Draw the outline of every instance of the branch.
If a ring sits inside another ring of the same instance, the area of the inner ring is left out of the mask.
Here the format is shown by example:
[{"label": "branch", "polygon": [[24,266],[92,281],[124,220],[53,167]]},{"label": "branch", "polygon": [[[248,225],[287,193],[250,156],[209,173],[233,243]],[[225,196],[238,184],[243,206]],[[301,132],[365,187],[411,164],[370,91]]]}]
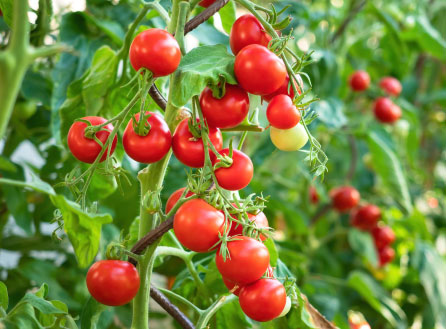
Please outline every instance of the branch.
[{"label": "branch", "polygon": [[310,224],[313,225],[323,216],[330,211],[332,207],[331,203],[326,203],[328,204],[323,205],[310,220]]},{"label": "branch", "polygon": [[190,32],[206,21],[223,7],[230,1],[228,0],[216,0],[212,5],[207,8],[202,12],[186,23],[185,28],[185,34],[189,33]]},{"label": "branch", "polygon": [[155,84],[153,84],[149,91],[149,93],[152,98],[155,102],[163,111],[165,110],[167,105],[167,101],[161,93]]},{"label": "branch", "polygon": [[356,7],[352,8],[347,16],[337,30],[330,41],[330,43],[334,43],[338,37],[339,37],[343,34],[347,27],[356,15],[363,9],[367,2],[367,0],[362,0]]},{"label": "branch", "polygon": [[20,54],[17,52],[23,52],[20,55],[23,55],[28,47],[29,43],[29,33],[28,6],[28,0],[17,0],[13,2],[13,14],[12,29],[12,33],[9,45],[10,48],[15,55]]},{"label": "branch", "polygon": [[353,178],[356,171],[357,163],[358,152],[357,148],[357,144],[353,136],[349,134],[347,136],[351,151],[350,167],[345,179],[349,183]]},{"label": "branch", "polygon": [[70,47],[62,44],[56,44],[54,45],[44,46],[30,50],[29,58],[31,62],[38,58],[43,57],[47,57],[55,55],[61,52],[70,52],[74,50]]}]

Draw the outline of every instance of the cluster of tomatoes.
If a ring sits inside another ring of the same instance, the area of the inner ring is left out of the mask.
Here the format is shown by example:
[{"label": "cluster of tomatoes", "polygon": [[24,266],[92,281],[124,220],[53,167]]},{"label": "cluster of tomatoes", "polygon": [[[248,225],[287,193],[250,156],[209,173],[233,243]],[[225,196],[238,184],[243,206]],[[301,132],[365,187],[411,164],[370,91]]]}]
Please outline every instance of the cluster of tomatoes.
[{"label": "cluster of tomatoes", "polygon": [[[392,124],[400,118],[402,114],[401,108],[388,97],[380,97],[375,100],[373,109],[374,111],[375,118],[379,121],[386,124]],[[367,72],[359,70],[354,72],[350,77],[349,83],[352,90],[356,92],[360,92],[368,89],[370,84],[370,77]],[[379,87],[389,96],[398,97],[402,90],[402,85],[395,77],[385,77],[380,80]]]},{"label": "cluster of tomatoes", "polygon": [[381,267],[392,261],[395,255],[395,251],[391,246],[395,239],[395,235],[391,227],[386,226],[379,222],[381,218],[381,210],[375,205],[371,204],[367,204],[359,206],[360,196],[359,192],[354,188],[350,186],[342,186],[332,189],[330,192],[330,196],[333,208],[342,213],[350,211],[350,222],[352,226],[366,232],[370,232],[373,238],[379,260],[379,264]]}]

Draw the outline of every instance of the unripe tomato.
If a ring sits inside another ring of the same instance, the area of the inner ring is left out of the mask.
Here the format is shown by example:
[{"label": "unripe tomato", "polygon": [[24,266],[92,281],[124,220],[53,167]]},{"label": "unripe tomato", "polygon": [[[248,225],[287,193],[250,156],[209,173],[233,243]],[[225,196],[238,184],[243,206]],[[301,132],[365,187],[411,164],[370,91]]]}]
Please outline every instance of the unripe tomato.
[{"label": "unripe tomato", "polygon": [[157,28],[152,28],[139,33],[131,43],[129,56],[132,67],[137,71],[142,67],[151,71],[154,77],[159,77],[166,76],[174,72],[177,68],[181,59],[181,51],[177,41],[171,34],[164,30]]},{"label": "unripe tomato", "polygon": [[[189,167],[200,168],[204,166],[205,156],[203,142],[201,138],[196,139],[189,130],[188,123],[188,119],[186,118],[178,125],[174,133],[172,141],[172,149],[174,154],[178,160]],[[209,137],[211,142],[218,151],[222,149],[223,141],[222,135],[219,128],[209,127]]]},{"label": "unripe tomato", "polygon": [[18,101],[14,106],[13,113],[13,117],[14,117],[21,120],[26,120],[28,119],[36,113],[37,107],[37,103],[34,101]]},{"label": "unripe tomato", "polygon": [[319,195],[315,187],[314,186],[310,186],[309,191],[310,202],[313,204],[317,204],[319,201]]},{"label": "unripe tomato", "polygon": [[383,78],[382,78],[379,85],[381,89],[387,93],[388,94],[394,96],[399,96],[402,90],[402,86],[398,79],[397,79],[393,77],[385,77]]},{"label": "unripe tomato", "polygon": [[249,97],[245,90],[236,85],[225,84],[225,95],[220,99],[213,97],[212,90],[207,87],[204,89],[200,96],[200,104],[203,115],[209,126],[220,128],[231,128],[236,126],[244,120],[249,111]]},{"label": "unripe tomato", "polygon": [[93,264],[88,271],[86,278],[87,287],[92,297],[100,303],[110,306],[118,306],[126,304],[132,300],[138,292],[140,285],[140,278],[137,270],[134,265],[126,261],[116,260],[102,260]]},{"label": "unripe tomato", "polygon": [[360,70],[356,71],[351,75],[349,80],[350,86],[353,91],[362,91],[367,90],[370,84],[370,77],[368,73],[364,71]]},{"label": "unripe tomato", "polygon": [[[222,276],[222,278],[223,282],[230,292],[237,284],[230,280]],[[234,295],[239,296],[240,291],[241,287],[242,286],[237,286],[237,288],[233,291],[232,292]]]},{"label": "unripe tomato", "polygon": [[235,56],[240,50],[249,45],[254,44],[263,45],[261,46],[267,47],[272,38],[267,33],[261,24],[255,16],[251,14],[245,14],[237,19],[234,23],[231,29],[230,34],[230,38],[229,40],[231,49]]},{"label": "unripe tomato", "polygon": [[333,207],[340,212],[344,212],[356,207],[359,202],[360,198],[360,193],[354,188],[350,186],[342,186],[333,189],[330,191],[330,195],[332,202]]},{"label": "unripe tomato", "polygon": [[376,246],[378,250],[382,249],[391,244],[395,241],[395,235],[391,227],[387,226],[378,226],[372,230],[372,235],[374,239],[375,243],[375,247]]},{"label": "unripe tomato", "polygon": [[174,217],[173,228],[176,236],[182,245],[193,251],[200,252],[209,252],[219,241],[219,234],[223,234],[224,224],[224,215],[218,210],[201,199],[193,199],[186,202],[179,208]]},{"label": "unripe tomato", "polygon": [[270,137],[272,142],[279,150],[286,151],[296,151],[302,148],[308,141],[308,136],[302,124],[298,124],[290,129],[278,129],[274,127],[270,127]]},{"label": "unripe tomato", "polygon": [[[124,132],[122,141],[125,152],[131,158],[136,161],[147,164],[156,162],[162,159],[169,152],[172,141],[171,133],[167,124],[161,115],[151,112],[145,112],[151,116],[147,118],[147,122],[150,126],[150,130],[146,136],[140,136],[134,131],[133,120],[129,120],[128,124]],[[135,116],[135,120],[139,123],[140,114],[138,112]]]},{"label": "unripe tomato", "polygon": [[281,313],[278,317],[282,317],[288,314],[291,309],[292,304],[291,299],[291,298],[287,296],[286,301],[285,307],[284,308]]},{"label": "unripe tomato", "polygon": [[241,285],[246,285],[260,279],[267,270],[269,265],[270,257],[268,250],[264,244],[249,237],[241,236],[227,243],[227,247],[229,251],[229,256],[224,260],[220,249],[216,255],[216,265],[221,275],[227,279]]},{"label": "unripe tomato", "polygon": [[253,320],[262,322],[271,321],[280,315],[286,306],[286,301],[287,297],[285,288],[282,283],[275,279],[260,279],[253,283],[242,287],[239,296],[239,303],[244,313]]},{"label": "unripe tomato", "polygon": [[203,0],[198,3],[201,7],[207,8],[215,2],[217,0]]},{"label": "unripe tomato", "polygon": [[[233,161],[229,168],[221,167],[215,170],[215,175],[219,185],[223,188],[227,190],[234,191],[242,189],[246,187],[250,182],[253,176],[253,172],[254,168],[251,159],[245,154],[239,150],[233,149],[232,161]],[[229,149],[225,148],[219,152],[221,155],[225,156],[229,155]],[[212,164],[214,165],[219,162],[220,162],[214,154],[212,154]]]},{"label": "unripe tomato", "polygon": [[[270,102],[272,98],[278,95],[285,94],[283,95],[287,95],[292,99],[294,99],[295,94],[294,89],[293,87],[289,85],[290,79],[288,73],[283,84],[274,92],[270,94],[262,96],[262,99],[267,102]],[[293,79],[293,82],[297,90],[299,95],[301,94],[301,91],[299,86]],[[297,75],[297,79],[299,80],[301,85],[303,85],[303,82],[300,76],[301,75]]]},{"label": "unripe tomato", "polygon": [[[267,218],[263,212],[260,212],[256,215],[248,213],[248,216],[249,220],[255,223],[256,227],[261,228],[268,228],[269,226]],[[241,235],[243,234],[243,226],[240,224],[236,222],[232,222],[231,224],[231,228],[228,234],[228,236]],[[263,241],[267,239],[267,237],[262,234],[260,234],[260,239]]]},{"label": "unripe tomato", "polygon": [[297,108],[293,103],[292,99],[286,95],[282,94],[276,96],[272,98],[268,105],[266,112],[267,118],[272,127],[280,129],[290,129],[297,125],[301,118],[300,112]]},{"label": "unripe tomato", "polygon": [[374,106],[374,114],[377,120],[383,123],[387,123],[392,124],[400,118],[402,114],[400,107],[393,103],[389,98],[381,97],[376,100]]},{"label": "unripe tomato", "polygon": [[236,56],[234,67],[234,71],[237,79],[241,86],[249,93],[257,95],[267,95],[272,93],[282,86],[286,78],[286,68],[282,60],[264,46],[253,44],[242,49]]},{"label": "unripe tomato", "polygon": [[[85,137],[85,128],[87,128],[87,124],[83,122],[74,122],[70,128],[68,133],[67,140],[68,146],[72,154],[80,161],[87,163],[93,163],[101,152],[102,146],[93,139]],[[107,130],[99,130],[95,135],[104,145],[113,128],[113,124],[108,124],[102,128]],[[93,116],[89,116],[81,118],[88,121],[93,125],[99,125],[105,123],[107,120],[101,117]],[[116,134],[111,144],[110,156],[114,152],[117,142],[117,138]],[[107,158],[108,148],[101,157],[100,162],[104,161]]]},{"label": "unripe tomato", "polygon": [[382,267],[393,260],[395,256],[395,252],[393,248],[389,246],[387,246],[382,249],[378,250],[379,262],[380,267]]},{"label": "unripe tomato", "polygon": [[[170,212],[170,211],[175,205],[178,201],[186,188],[184,187],[177,190],[170,195],[166,203],[166,207],[165,212],[166,214]],[[186,198],[187,197],[194,195],[194,193],[190,191],[189,190],[186,194]]]},{"label": "unripe tomato", "polygon": [[364,206],[360,207],[353,211],[350,218],[351,220],[351,225],[357,228],[365,231],[369,231],[376,227],[378,221],[381,217],[381,212],[378,206],[371,204],[369,204]]}]

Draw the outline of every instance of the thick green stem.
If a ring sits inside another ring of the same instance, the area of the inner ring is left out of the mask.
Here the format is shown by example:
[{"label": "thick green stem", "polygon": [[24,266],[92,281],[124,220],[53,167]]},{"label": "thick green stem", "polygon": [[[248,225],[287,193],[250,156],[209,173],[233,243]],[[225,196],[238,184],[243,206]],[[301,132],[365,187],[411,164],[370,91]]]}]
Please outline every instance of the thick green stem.
[{"label": "thick green stem", "polygon": [[196,325],[196,329],[205,329],[209,321],[212,317],[217,311],[219,309],[226,304],[236,299],[237,298],[236,296],[231,294],[232,295],[227,296],[223,296],[201,314],[198,321]]}]

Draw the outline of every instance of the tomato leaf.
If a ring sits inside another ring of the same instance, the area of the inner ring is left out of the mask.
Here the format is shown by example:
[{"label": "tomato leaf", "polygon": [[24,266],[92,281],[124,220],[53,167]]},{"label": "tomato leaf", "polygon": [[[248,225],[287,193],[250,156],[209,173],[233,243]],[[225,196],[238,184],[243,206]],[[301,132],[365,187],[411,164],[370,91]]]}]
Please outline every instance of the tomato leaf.
[{"label": "tomato leaf", "polygon": [[9,302],[8,291],[6,286],[1,280],[0,282],[0,306],[5,312],[8,308]]},{"label": "tomato leaf", "polygon": [[377,260],[377,255],[372,237],[370,233],[361,231],[356,229],[350,229],[348,233],[348,238],[350,245],[354,251],[360,255],[368,261],[372,266],[376,267],[378,263]]},{"label": "tomato leaf", "polygon": [[7,25],[10,27],[12,26],[13,6],[14,0],[0,0],[0,8],[3,14],[3,18]]},{"label": "tomato leaf", "polygon": [[229,34],[231,30],[231,28],[234,23],[236,19],[236,6],[234,1],[229,1],[224,7],[220,9],[218,13],[219,13],[224,31]]},{"label": "tomato leaf", "polygon": [[311,107],[318,115],[318,119],[324,123],[329,127],[335,128],[339,128],[347,123],[347,119],[343,111],[344,104],[338,99],[333,97],[329,97],[329,98],[322,100],[316,102],[311,105]]},{"label": "tomato leaf", "polygon": [[92,329],[96,328],[100,316],[102,312],[106,310],[106,306],[99,303],[90,296],[82,309],[80,316],[80,323],[82,329]]},{"label": "tomato leaf", "polygon": [[245,329],[252,328],[252,324],[248,321],[247,317],[243,312],[239,305],[238,301],[235,300],[224,305],[216,314],[216,328],[223,329],[243,328]]},{"label": "tomato leaf", "polygon": [[270,263],[272,267],[276,267],[277,265],[278,256],[278,252],[275,245],[274,240],[273,240],[270,238],[268,238],[268,239],[264,241],[264,244],[267,248],[269,252],[270,256]]}]

